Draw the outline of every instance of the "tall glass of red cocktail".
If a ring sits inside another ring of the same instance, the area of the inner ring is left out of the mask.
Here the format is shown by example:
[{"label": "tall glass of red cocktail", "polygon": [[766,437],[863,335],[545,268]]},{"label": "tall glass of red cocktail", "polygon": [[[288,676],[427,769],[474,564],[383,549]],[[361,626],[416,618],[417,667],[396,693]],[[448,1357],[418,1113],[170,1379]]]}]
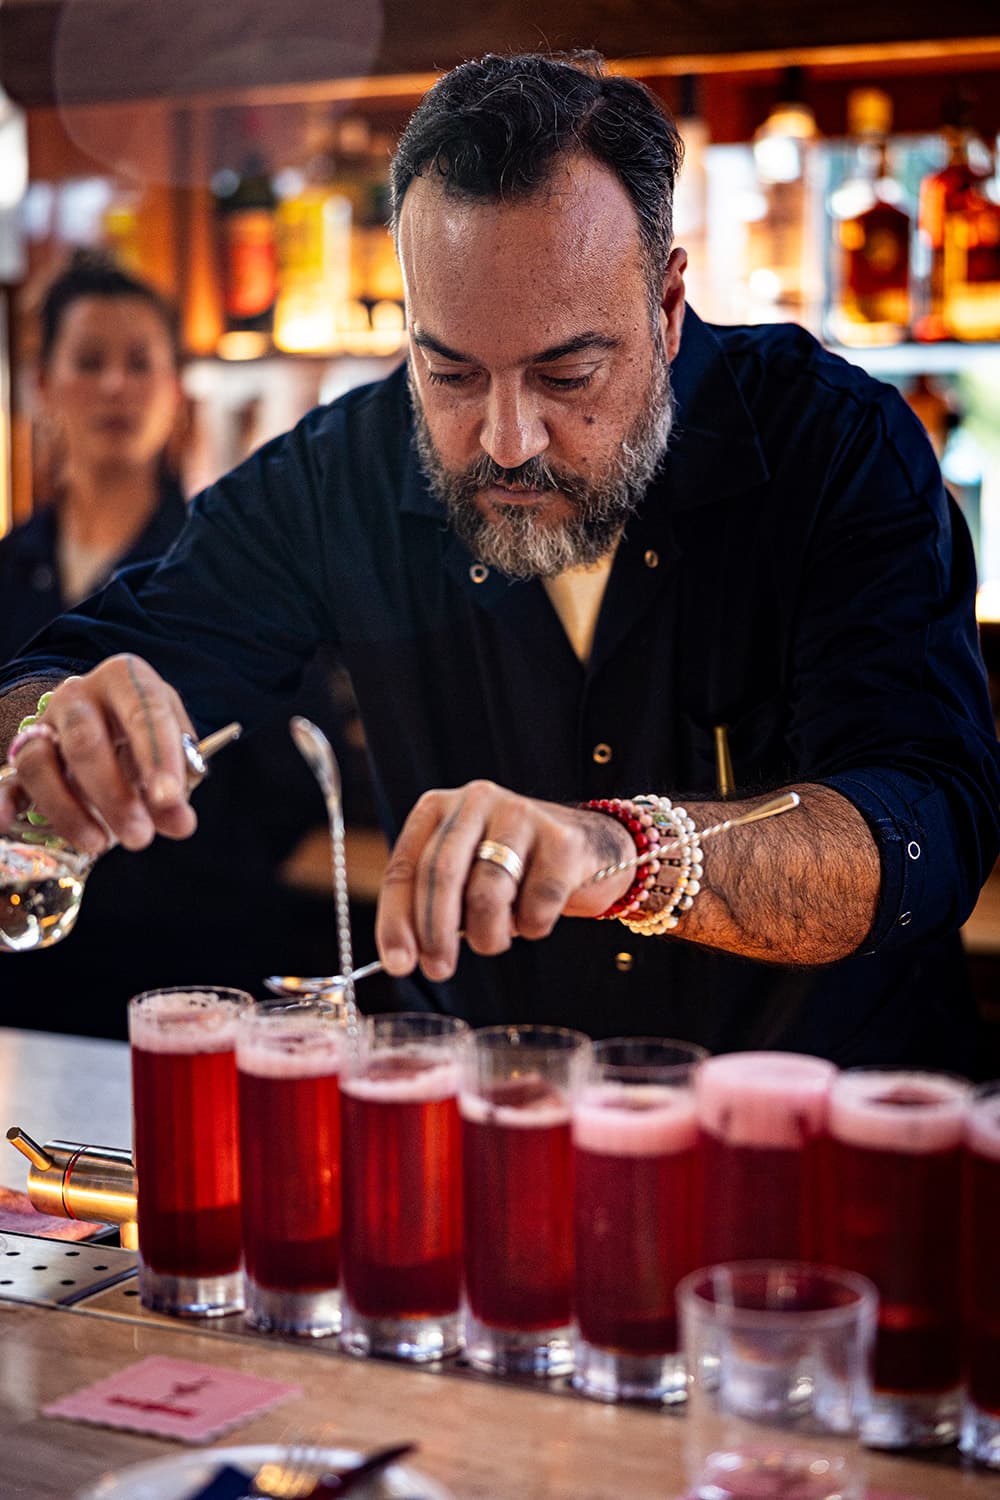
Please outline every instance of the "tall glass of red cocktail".
[{"label": "tall glass of red cocktail", "polygon": [[810,1056],[778,1052],[750,1052],[719,1055],[698,1068],[694,1086],[699,1124],[705,1201],[702,1262],[706,1264],[748,1259],[808,1260],[817,1258],[813,1186],[816,1152],[825,1126],[828,1095],[837,1070],[832,1063]]},{"label": "tall glass of red cocktail", "polygon": [[573,1385],[585,1395],[604,1400],[682,1401],[687,1393],[687,1375],[679,1345],[674,1298],[677,1283],[699,1263],[701,1229],[697,1164],[698,1131],[691,1082],[692,1070],[708,1053],[695,1045],[661,1039],[623,1038],[594,1043],[591,1073],[575,1101],[572,1118],[575,1185],[575,1306],[578,1328]]},{"label": "tall glass of red cocktail", "polygon": [[336,1332],[341,1324],[338,1282],[341,1218],[339,1081],[342,1031],[330,1006],[319,1000],[274,1006],[262,1005],[241,1016],[237,1030],[237,1053],[243,1238],[247,1321],[257,1329],[318,1337]]},{"label": "tall glass of red cocktail", "polygon": [[238,1016],[254,1002],[242,991],[208,986],[190,990],[162,989],[135,996],[129,1004],[139,1251],[139,1287],[142,1304],[160,1311],[195,1316],[222,1314],[243,1308],[235,1041]]},{"label": "tall glass of red cocktail", "polygon": [[460,1047],[469,1027],[456,1018],[430,1013],[402,1013],[371,1017],[363,1024],[356,1049],[346,1059],[342,1091],[344,1145],[343,1324],[340,1342],[351,1352],[425,1362],[457,1351],[461,1346],[461,1269],[462,1241],[460,1131],[458,1104]]},{"label": "tall glass of red cocktail", "polygon": [[961,1168],[970,1085],[945,1075],[899,1069],[859,1068],[840,1073],[831,1092],[828,1139],[824,1146],[820,1174],[823,1253],[828,1262],[862,1273],[876,1284],[880,1298],[872,1412],[862,1425],[862,1440],[876,1447],[947,1444],[957,1437],[961,1403],[959,1276]]},{"label": "tall glass of red cocktail", "polygon": [[591,1044],[584,1034],[558,1027],[530,1026],[490,1027],[472,1034],[464,1051],[461,1100],[465,1223],[466,1356],[475,1367],[501,1373],[556,1375],[572,1370],[573,1216],[573,1159],[570,1124],[572,1106],[589,1064]]},{"label": "tall glass of red cocktail", "polygon": [[961,1440],[962,1452],[981,1464],[1000,1469],[1000,1080],[977,1089],[970,1110],[965,1150],[962,1216],[963,1230],[962,1279],[964,1361],[966,1380],[966,1397]]}]

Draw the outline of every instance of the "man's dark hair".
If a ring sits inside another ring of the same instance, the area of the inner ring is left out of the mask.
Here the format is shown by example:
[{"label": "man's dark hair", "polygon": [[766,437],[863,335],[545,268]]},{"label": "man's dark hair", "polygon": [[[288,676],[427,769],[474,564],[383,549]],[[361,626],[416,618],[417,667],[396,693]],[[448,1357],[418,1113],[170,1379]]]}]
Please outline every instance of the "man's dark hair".
[{"label": "man's dark hair", "polygon": [[528,197],[546,182],[561,157],[584,152],[613,170],[628,193],[637,213],[652,294],[657,298],[671,245],[673,184],[684,153],[680,134],[650,90],[635,80],[606,73],[597,52],[567,54],[490,55],[462,64],[435,83],[413,114],[396,150],[391,174],[393,226],[397,227],[404,196],[414,177],[435,174],[449,195],[499,201]]},{"label": "man's dark hair", "polygon": [[39,310],[41,326],[41,361],[48,362],[58,338],[66,312],[78,300],[94,296],[112,298],[137,297],[148,303],[160,317],[169,335],[176,362],[180,360],[180,342],[177,316],[172,306],[150,285],[125,271],[109,256],[102,251],[76,250],[66,266],[49,285]]}]

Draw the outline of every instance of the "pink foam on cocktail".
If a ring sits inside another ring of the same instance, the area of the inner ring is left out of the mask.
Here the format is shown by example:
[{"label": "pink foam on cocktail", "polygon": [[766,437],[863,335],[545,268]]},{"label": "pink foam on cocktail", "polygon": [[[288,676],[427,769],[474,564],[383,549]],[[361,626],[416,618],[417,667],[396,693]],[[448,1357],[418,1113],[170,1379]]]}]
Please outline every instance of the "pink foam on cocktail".
[{"label": "pink foam on cocktail", "polygon": [[969,1115],[967,1140],[971,1150],[982,1156],[1000,1160],[1000,1088],[998,1090],[974,1101]]},{"label": "pink foam on cocktail", "polygon": [[179,991],[153,995],[129,1011],[129,1042],[145,1051],[172,1054],[198,1054],[231,1050],[235,1047],[236,1025],[242,1007],[230,1000],[217,998],[204,991]]},{"label": "pink foam on cocktail", "polygon": [[510,1080],[495,1087],[491,1097],[465,1092],[460,1095],[460,1112],[465,1119],[478,1124],[490,1124],[523,1129],[540,1129],[566,1125],[570,1118],[570,1102],[558,1089],[539,1078]]},{"label": "pink foam on cocktail", "polygon": [[874,1150],[916,1154],[952,1149],[961,1143],[965,1133],[970,1086],[959,1080],[940,1075],[914,1071],[867,1069],[855,1073],[845,1072],[838,1077],[831,1096],[829,1122],[830,1136],[844,1143]]},{"label": "pink foam on cocktail", "polygon": [[237,1042],[237,1066],[241,1072],[259,1077],[290,1080],[326,1076],[338,1073],[340,1065],[340,1050],[335,1034],[318,1038],[315,1032],[291,1029],[278,1035],[240,1035]]},{"label": "pink foam on cocktail", "polygon": [[678,1153],[693,1148],[697,1141],[697,1125],[693,1095],[689,1089],[652,1085],[629,1085],[606,1083],[589,1086],[574,1108],[572,1120],[574,1145],[579,1149],[603,1155],[646,1157]]},{"label": "pink foam on cocktail", "polygon": [[832,1063],[811,1056],[777,1052],[749,1052],[720,1055],[703,1061],[693,1075],[698,1118],[702,1127],[732,1146],[794,1150],[823,1130],[830,1089],[837,1070]]},{"label": "pink foam on cocktail", "polygon": [[[371,1102],[401,1104],[417,1104],[446,1099],[457,1095],[459,1082],[457,1062],[430,1054],[410,1054],[376,1056],[369,1060],[370,1073],[342,1080],[342,1089],[345,1094]],[[391,1057],[394,1067],[386,1067]]]}]

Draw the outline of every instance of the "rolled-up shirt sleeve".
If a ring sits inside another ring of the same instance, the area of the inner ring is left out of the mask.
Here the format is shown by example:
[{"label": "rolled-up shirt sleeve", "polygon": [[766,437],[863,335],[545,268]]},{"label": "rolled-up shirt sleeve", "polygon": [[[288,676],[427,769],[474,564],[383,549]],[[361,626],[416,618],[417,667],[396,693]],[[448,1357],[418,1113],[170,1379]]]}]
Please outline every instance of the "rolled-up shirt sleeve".
[{"label": "rolled-up shirt sleeve", "polygon": [[975,566],[968,528],[945,489],[925,435],[900,398],[887,388],[832,468],[804,576],[801,616],[795,635],[796,704],[792,733],[809,780],[835,788],[864,815],[880,851],[882,879],[876,919],[860,953],[875,954],[958,929],[971,911],[1000,848],[1000,762],[974,613]]}]

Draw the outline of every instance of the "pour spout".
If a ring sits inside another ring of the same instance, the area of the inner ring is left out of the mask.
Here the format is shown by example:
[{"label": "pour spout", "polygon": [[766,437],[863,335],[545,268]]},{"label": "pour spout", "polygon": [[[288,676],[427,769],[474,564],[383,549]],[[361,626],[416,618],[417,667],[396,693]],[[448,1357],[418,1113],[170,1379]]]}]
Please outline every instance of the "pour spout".
[{"label": "pour spout", "polygon": [[19,1127],[15,1125],[7,1129],[6,1138],[29,1160],[34,1167],[40,1171],[50,1170],[56,1165],[50,1155]]}]

